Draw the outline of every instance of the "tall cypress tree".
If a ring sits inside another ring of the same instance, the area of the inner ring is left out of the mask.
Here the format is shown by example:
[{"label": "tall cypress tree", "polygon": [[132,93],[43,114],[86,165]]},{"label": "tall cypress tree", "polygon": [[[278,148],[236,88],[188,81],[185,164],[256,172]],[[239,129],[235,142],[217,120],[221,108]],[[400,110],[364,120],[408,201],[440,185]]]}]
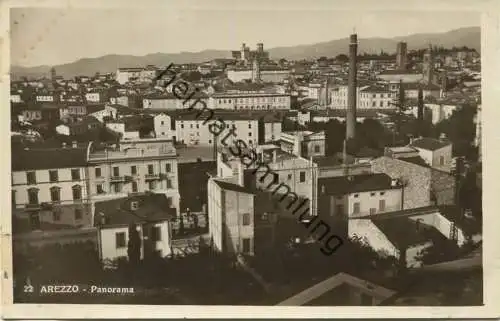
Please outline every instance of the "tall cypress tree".
[{"label": "tall cypress tree", "polygon": [[140,260],[141,250],[141,240],[139,234],[139,233],[136,228],[135,224],[130,224],[128,230],[129,238],[127,252],[129,261],[131,265],[136,265],[138,264]]}]

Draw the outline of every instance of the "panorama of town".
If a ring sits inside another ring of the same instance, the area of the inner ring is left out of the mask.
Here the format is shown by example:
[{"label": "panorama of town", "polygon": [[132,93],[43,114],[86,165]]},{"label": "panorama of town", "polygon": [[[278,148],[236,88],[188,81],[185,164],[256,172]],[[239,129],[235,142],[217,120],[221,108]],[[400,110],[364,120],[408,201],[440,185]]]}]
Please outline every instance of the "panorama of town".
[{"label": "panorama of town", "polygon": [[238,45],[224,57],[200,63],[129,66],[119,66],[116,72],[62,77],[54,67],[42,77],[11,78],[12,220],[15,302],[56,303],[327,306],[360,305],[482,305],[481,104],[480,52],[460,45],[447,48],[433,43],[414,49],[411,43],[398,42],[390,53],[366,54],[357,47],[364,39],[346,34],[344,54],[293,61],[271,56],[262,43]]}]

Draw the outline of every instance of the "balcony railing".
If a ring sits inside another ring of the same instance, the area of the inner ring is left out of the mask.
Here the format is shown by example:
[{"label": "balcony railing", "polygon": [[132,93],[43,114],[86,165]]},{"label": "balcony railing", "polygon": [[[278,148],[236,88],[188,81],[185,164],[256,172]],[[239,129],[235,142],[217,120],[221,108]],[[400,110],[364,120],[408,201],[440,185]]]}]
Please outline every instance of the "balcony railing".
[{"label": "balcony railing", "polygon": [[123,176],[113,176],[109,178],[111,179],[110,180],[112,183],[117,182],[121,182],[125,181],[125,177]]},{"label": "balcony railing", "polygon": [[39,203],[35,204],[25,204],[25,209],[28,210],[33,211],[40,210],[41,208],[41,204],[37,204]]},{"label": "balcony railing", "polygon": [[160,175],[159,173],[153,174],[147,174],[146,173],[145,178],[147,181],[154,180],[158,180],[160,179]]}]

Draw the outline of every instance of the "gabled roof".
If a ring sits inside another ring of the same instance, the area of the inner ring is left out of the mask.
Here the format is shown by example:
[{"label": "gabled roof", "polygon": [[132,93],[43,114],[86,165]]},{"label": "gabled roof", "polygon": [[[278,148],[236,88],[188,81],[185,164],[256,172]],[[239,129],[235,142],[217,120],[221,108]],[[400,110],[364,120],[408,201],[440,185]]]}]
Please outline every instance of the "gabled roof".
[{"label": "gabled roof", "polygon": [[[165,194],[148,193],[117,199],[95,202],[95,209],[94,226],[106,228],[118,226],[127,226],[131,224],[135,224],[151,222],[158,222],[173,219],[176,215],[176,209],[171,207]],[[136,201],[138,206],[136,210],[132,210],[131,203]],[[104,216],[105,220],[101,220]]]},{"label": "gabled roof", "polygon": [[221,188],[225,190],[249,194],[255,194],[255,191],[247,187],[241,186],[237,184],[225,181],[215,179],[214,182]]},{"label": "gabled roof", "polygon": [[414,147],[433,151],[436,150],[440,149],[447,146],[451,145],[451,143],[449,142],[442,141],[437,139],[429,138],[418,138],[420,139],[415,139],[410,145]]},{"label": "gabled roof", "polygon": [[399,216],[388,218],[377,219],[376,216],[370,221],[387,237],[387,239],[401,250],[410,246],[424,244],[432,240],[445,238],[435,227],[427,225],[422,222],[415,221],[407,217]]},{"label": "gabled roof", "polygon": [[342,195],[359,192],[363,192],[381,190],[385,190],[395,188],[391,186],[392,178],[385,173],[377,173],[375,174],[367,174],[347,176],[320,178],[318,182],[320,194],[329,195]]},{"label": "gabled roof", "polygon": [[74,148],[70,147],[65,148],[43,148],[35,149],[13,150],[11,155],[12,165],[12,171],[40,170],[44,169],[72,168],[85,167],[87,164],[87,147],[78,147]]}]

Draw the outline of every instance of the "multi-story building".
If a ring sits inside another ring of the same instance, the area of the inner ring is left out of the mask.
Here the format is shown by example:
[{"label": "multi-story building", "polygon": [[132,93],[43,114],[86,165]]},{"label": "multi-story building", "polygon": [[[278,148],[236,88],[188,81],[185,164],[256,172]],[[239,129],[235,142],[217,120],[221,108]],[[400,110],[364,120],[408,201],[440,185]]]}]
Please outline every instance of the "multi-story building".
[{"label": "multi-story building", "polygon": [[430,167],[441,170],[447,172],[451,172],[452,160],[452,145],[450,141],[444,140],[439,140],[431,138],[418,138],[411,141],[409,146],[413,147],[418,151],[419,155]]},{"label": "multi-story building", "polygon": [[318,209],[319,215],[328,217],[329,216],[341,219],[370,215],[374,215],[382,213],[401,210],[402,208],[402,185],[396,180],[391,179],[388,175],[381,173],[377,174],[365,174],[323,178],[318,179],[319,200],[318,203]]},{"label": "multi-story building", "polygon": [[209,106],[213,109],[238,110],[290,110],[291,101],[290,94],[282,93],[260,91],[254,91],[252,92],[232,92],[214,93],[210,98]]},{"label": "multi-story building", "polygon": [[282,150],[300,157],[308,158],[312,157],[321,156],[325,156],[325,151],[326,147],[325,142],[325,135],[324,131],[319,132],[315,133],[310,131],[298,131],[294,132],[282,132],[280,138],[280,144]]},{"label": "multi-story building", "polygon": [[[357,106],[361,109],[386,109],[395,108],[392,104],[395,98],[395,93],[385,87],[379,86],[372,85],[368,86],[357,86]],[[340,85],[330,91],[331,99],[330,108],[346,108],[347,104],[348,85]]]},{"label": "multi-story building", "polygon": [[[181,114],[175,117],[175,134],[171,135],[175,137],[176,141],[189,145],[213,145],[216,138],[219,145],[231,145],[235,140],[240,139],[244,141],[249,146],[253,146],[278,139],[281,133],[281,121],[272,117],[264,117],[252,114],[231,112],[232,113],[216,112],[210,117],[207,112],[199,116],[197,113]],[[216,135],[213,134],[210,126],[220,126],[222,123],[225,128]]]},{"label": "multi-story building", "polygon": [[[260,77],[260,81],[265,82],[282,83],[290,77],[290,70],[286,68],[274,67],[259,66]],[[226,69],[226,72],[228,79],[235,83],[249,80],[253,80],[252,79],[253,68],[249,67],[231,66]]]},{"label": "multi-story building", "polygon": [[403,201],[403,209],[410,209],[435,205],[450,205],[455,203],[455,178],[450,173],[430,167],[422,157],[420,157],[417,149],[406,147],[392,147],[386,151],[384,156],[372,160],[371,164],[373,173],[384,173],[397,180],[404,186]]},{"label": "multi-story building", "polygon": [[251,190],[235,183],[228,179],[210,178],[208,182],[208,203],[209,225],[209,234],[216,250],[227,253],[237,253],[254,254],[254,201],[255,193]]},{"label": "multi-story building", "polygon": [[[186,109],[191,107],[195,102],[199,100],[206,104],[210,108],[209,98],[205,93],[199,92],[194,95],[186,103],[186,99],[180,99],[171,93],[167,93],[159,95],[155,94],[146,96],[143,98],[143,108],[167,110]],[[204,108],[202,107],[196,107],[198,106],[202,106],[203,103],[197,102],[195,108]]]},{"label": "multi-story building", "polygon": [[131,193],[142,193],[148,191],[160,194],[165,194],[171,205],[178,210],[180,199],[178,187],[177,160],[176,150],[170,140],[154,139],[131,139],[126,141],[121,141],[118,148],[107,148],[98,150],[92,145],[88,154],[89,172],[89,193],[94,200],[110,199],[124,197]]},{"label": "multi-story building", "polygon": [[111,260],[128,257],[128,242],[131,238],[131,224],[135,229],[140,242],[139,257],[142,259],[157,255],[162,258],[171,254],[171,244],[172,230],[170,222],[176,215],[175,209],[171,208],[168,200],[165,195],[159,194],[140,194],[116,199],[99,201],[95,203],[95,214],[93,222],[98,231],[99,254],[101,260]]},{"label": "multi-story building", "polygon": [[58,148],[48,148],[16,150],[12,150],[12,206],[14,218],[23,221],[28,222],[33,230],[43,229],[44,225],[53,224],[64,226],[89,226],[91,221],[89,206],[89,187],[86,181],[88,177],[86,159],[88,146],[77,145],[75,141],[71,146],[65,146]]},{"label": "multi-story building", "polygon": [[243,160],[232,153],[230,149],[226,148],[218,152],[217,167],[217,176],[223,178],[232,178],[236,177],[236,181],[241,185],[252,190],[272,191],[276,194],[287,196],[294,194],[305,199],[311,200],[309,211],[310,215],[316,215],[318,166],[309,159],[301,157],[282,151],[279,146],[271,145],[260,145],[255,148],[250,148],[246,150],[242,150],[243,155],[247,155],[251,160],[255,152],[257,159],[248,164],[243,164]]},{"label": "multi-story building", "polygon": [[136,81],[145,82],[153,80],[156,76],[157,70],[155,66],[148,66],[144,68],[140,67],[136,68],[118,68],[116,75],[116,81],[121,84],[124,84],[130,81]]}]

